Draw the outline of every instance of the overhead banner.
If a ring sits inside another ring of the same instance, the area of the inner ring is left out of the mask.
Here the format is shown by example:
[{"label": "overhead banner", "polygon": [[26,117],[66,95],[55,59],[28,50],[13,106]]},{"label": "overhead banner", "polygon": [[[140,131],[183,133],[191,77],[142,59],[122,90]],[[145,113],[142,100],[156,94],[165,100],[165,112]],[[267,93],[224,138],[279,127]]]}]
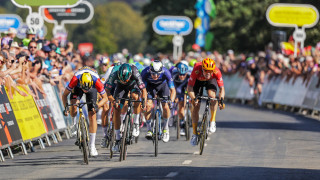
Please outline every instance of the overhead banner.
[{"label": "overhead banner", "polygon": [[63,114],[60,108],[60,106],[54,91],[52,86],[49,84],[43,84],[43,86],[44,90],[47,95],[47,99],[46,97],[47,103],[48,101],[50,105],[50,109],[53,115],[53,118],[58,129],[61,129],[66,128],[66,124],[64,120]]},{"label": "overhead banner", "polygon": [[10,28],[18,29],[20,26],[22,22],[22,20],[20,16],[13,14],[1,14],[0,17],[0,32],[2,32],[6,31]]},{"label": "overhead banner", "polygon": [[9,145],[13,142],[15,141],[22,140],[22,137],[17,123],[11,106],[7,95],[4,86],[1,86],[0,89],[0,147],[5,145]]},{"label": "overhead banner", "polygon": [[[49,132],[50,132],[57,129],[56,123],[55,122],[53,118],[53,115],[50,109],[49,104],[48,102],[40,92],[41,91],[37,90],[37,93],[39,97],[40,98],[35,100],[38,107],[40,111],[41,117],[42,115],[43,122],[48,133]],[[34,90],[33,91],[34,93]]]},{"label": "overhead banner", "polygon": [[72,6],[77,4],[83,0],[11,0],[13,3],[14,4],[19,7],[32,6],[41,6],[45,5],[50,6]]},{"label": "overhead banner", "polygon": [[[16,92],[17,93],[13,93],[13,99],[8,98],[10,102],[17,122],[21,133],[22,137],[23,140],[27,140],[35,138],[40,136],[46,133],[46,129],[45,128],[42,120],[32,96],[30,94],[26,97],[23,96]],[[24,89],[19,86],[17,88],[26,93]]]},{"label": "overhead banner", "polygon": [[94,13],[94,9],[92,5],[92,4],[87,1],[82,2],[76,6],[71,8],[66,8],[62,7],[58,8],[52,7],[46,7],[44,6],[41,11],[43,16],[45,20],[46,21],[50,23],[55,23],[60,22],[63,24],[75,24],[73,23],[79,24],[83,24],[89,22],[93,17]]},{"label": "overhead banner", "polygon": [[153,22],[152,26],[154,31],[158,34],[163,35],[176,35],[174,34],[183,35],[187,35],[191,33],[193,26],[193,24],[190,18],[185,16],[157,16],[153,21]]}]

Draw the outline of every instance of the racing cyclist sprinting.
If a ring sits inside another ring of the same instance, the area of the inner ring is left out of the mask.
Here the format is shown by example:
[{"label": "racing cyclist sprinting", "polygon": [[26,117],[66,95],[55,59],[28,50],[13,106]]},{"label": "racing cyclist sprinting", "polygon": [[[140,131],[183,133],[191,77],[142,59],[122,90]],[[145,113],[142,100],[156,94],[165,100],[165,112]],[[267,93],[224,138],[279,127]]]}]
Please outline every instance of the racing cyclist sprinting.
[{"label": "racing cyclist sprinting", "polygon": [[[89,136],[90,140],[89,144],[90,154],[92,156],[97,156],[98,153],[95,147],[95,142],[97,127],[96,114],[99,108],[103,106],[108,100],[104,87],[96,71],[88,66],[84,66],[75,73],[69,84],[66,88],[63,94],[62,99],[64,105],[67,106],[67,97],[71,92],[70,99],[71,104],[75,104],[80,102],[81,97],[86,93],[86,102],[91,102],[94,104],[88,104],[88,109],[89,123],[90,121],[89,128]],[[73,118],[77,115],[77,107],[72,105],[70,113]],[[97,91],[101,95],[102,99],[98,104],[96,104],[97,98]],[[68,116],[69,112],[65,111],[63,115]]]},{"label": "racing cyclist sprinting", "polygon": [[176,71],[174,71],[172,72],[173,80],[176,91],[176,99],[178,102],[178,115],[180,122],[180,127],[181,127],[180,131],[180,135],[185,135],[185,130],[184,128],[185,124],[184,120],[186,101],[186,93],[188,82],[190,75],[188,72],[188,67],[186,64],[179,62],[176,67]]},{"label": "racing cyclist sprinting", "polygon": [[[224,99],[225,93],[225,88],[224,90],[222,75],[219,69],[215,65],[215,61],[209,58],[207,58],[200,62],[196,63],[192,72],[190,78],[188,82],[188,93],[192,101],[193,108],[191,113],[192,117],[193,135],[190,142],[192,146],[197,146],[197,128],[199,117],[200,103],[198,99],[195,99],[197,95],[202,95],[204,89],[202,88],[202,92],[200,92],[200,87],[201,87],[205,87],[208,93],[208,96],[215,99],[216,95],[217,88],[215,85],[215,79],[219,87],[219,99]],[[216,116],[217,105],[216,101],[212,101],[210,106],[211,114],[209,131],[213,134],[216,130],[215,116]],[[220,110],[224,108],[222,103],[219,103]]]},{"label": "racing cyclist sprinting", "polygon": [[[172,107],[172,103],[174,100],[176,92],[174,86],[173,80],[169,70],[164,67],[160,61],[156,60],[150,64],[151,65],[143,70],[141,74],[143,82],[145,83],[148,94],[148,98],[154,98],[157,94],[161,98],[166,98],[170,97],[171,102],[169,107],[168,103],[165,101],[162,102],[163,112],[164,123],[165,123],[163,131],[163,135],[162,139],[164,142],[168,142],[170,137],[169,134],[169,129],[168,124],[170,116],[170,107]],[[148,99],[147,103],[147,107],[145,115],[147,122],[147,129],[148,131],[146,135],[146,139],[151,139],[152,135],[151,126],[151,113],[153,102],[151,99]]]},{"label": "racing cyclist sprinting", "polygon": [[[141,78],[141,76],[136,66],[128,64],[123,64],[120,66],[114,66],[111,74],[106,84],[106,91],[108,95],[109,100],[115,105],[114,114],[113,118],[116,137],[116,141],[113,147],[112,146],[112,151],[117,152],[119,151],[120,139],[121,139],[120,130],[121,123],[125,119],[125,114],[121,114],[122,110],[128,107],[123,108],[125,102],[122,100],[120,101],[120,105],[116,105],[115,97],[122,98],[127,98],[130,91],[131,92],[130,97],[135,100],[139,100],[140,95],[142,91],[142,97],[146,103],[147,97],[147,92],[144,84]],[[139,120],[141,108],[141,102],[134,102],[134,119],[133,130],[132,135],[136,137],[139,136]],[[114,93],[113,95],[109,92],[115,87]],[[145,109],[145,107],[142,108]]]}]

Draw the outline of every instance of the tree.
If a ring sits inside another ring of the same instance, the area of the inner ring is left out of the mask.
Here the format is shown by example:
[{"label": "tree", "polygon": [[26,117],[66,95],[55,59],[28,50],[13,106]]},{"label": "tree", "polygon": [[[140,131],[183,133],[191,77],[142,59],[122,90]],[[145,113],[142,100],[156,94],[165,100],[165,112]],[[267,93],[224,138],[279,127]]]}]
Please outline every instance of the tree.
[{"label": "tree", "polygon": [[103,52],[114,53],[119,51],[123,48],[128,48],[130,51],[135,53],[143,50],[145,46],[145,40],[143,39],[143,35],[145,28],[144,20],[142,18],[138,13],[132,10],[130,6],[125,3],[121,2],[112,2],[103,5],[95,6],[95,14],[91,22],[87,24],[73,26],[69,26],[72,37],[71,40],[77,43],[84,42],[94,42],[94,48],[99,52]]}]

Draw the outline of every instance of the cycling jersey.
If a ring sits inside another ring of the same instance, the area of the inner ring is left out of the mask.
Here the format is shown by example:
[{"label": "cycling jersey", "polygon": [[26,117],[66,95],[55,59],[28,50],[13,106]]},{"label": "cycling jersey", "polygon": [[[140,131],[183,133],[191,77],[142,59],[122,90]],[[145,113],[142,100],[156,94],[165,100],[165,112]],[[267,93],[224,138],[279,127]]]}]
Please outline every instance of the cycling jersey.
[{"label": "cycling jersey", "polygon": [[179,100],[180,101],[184,100],[184,96],[187,88],[188,80],[190,76],[190,74],[186,74],[186,78],[184,80],[180,80],[179,75],[179,73],[175,73],[174,75],[173,73],[173,79],[176,90],[176,95]]},{"label": "cycling jersey", "polygon": [[101,76],[101,81],[105,86],[106,84],[106,83],[108,80],[111,74],[114,67],[115,66],[112,66],[108,68],[106,72],[106,73]]},{"label": "cycling jersey", "polygon": [[83,67],[77,71],[71,80],[69,84],[66,88],[70,91],[76,87],[81,88],[80,83],[80,79],[83,73],[90,73],[92,77],[93,83],[93,88],[97,89],[97,90],[101,95],[105,93],[104,86],[100,79],[98,74],[97,73],[94,69],[87,66],[85,66]]},{"label": "cycling jersey", "polygon": [[167,83],[169,87],[170,88],[174,88],[174,85],[172,77],[169,71],[169,70],[164,67],[162,68],[162,72],[157,80],[155,80],[151,77],[150,66],[143,70],[141,74],[142,78],[143,81],[145,85],[150,87],[153,86],[158,86],[162,84]]},{"label": "cycling jersey", "polygon": [[127,86],[130,86],[136,83],[141,91],[143,89],[145,88],[145,84],[143,82],[140,74],[136,66],[135,66],[131,64],[130,65],[132,69],[132,74],[129,81],[125,84],[124,84],[119,80],[118,75],[118,71],[120,67],[121,66],[115,66],[112,71],[111,74],[106,83],[106,87],[109,91],[110,90],[114,87],[115,87],[117,83]]},{"label": "cycling jersey", "polygon": [[196,80],[201,81],[208,81],[214,79],[216,79],[218,86],[220,87],[224,86],[223,82],[222,75],[219,69],[216,67],[211,76],[210,79],[206,79],[203,74],[202,66],[202,62],[197,62],[199,63],[196,63],[189,79],[188,84],[190,86],[194,87]]}]

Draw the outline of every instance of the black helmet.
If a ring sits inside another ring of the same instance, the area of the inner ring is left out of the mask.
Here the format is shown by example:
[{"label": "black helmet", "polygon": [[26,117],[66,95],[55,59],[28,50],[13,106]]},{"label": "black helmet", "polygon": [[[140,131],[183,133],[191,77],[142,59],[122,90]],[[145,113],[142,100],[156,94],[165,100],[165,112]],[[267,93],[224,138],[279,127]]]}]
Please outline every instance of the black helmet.
[{"label": "black helmet", "polygon": [[132,73],[132,69],[130,65],[128,64],[122,64],[119,69],[118,72],[118,77],[121,83],[125,84],[126,83],[130,80]]}]

